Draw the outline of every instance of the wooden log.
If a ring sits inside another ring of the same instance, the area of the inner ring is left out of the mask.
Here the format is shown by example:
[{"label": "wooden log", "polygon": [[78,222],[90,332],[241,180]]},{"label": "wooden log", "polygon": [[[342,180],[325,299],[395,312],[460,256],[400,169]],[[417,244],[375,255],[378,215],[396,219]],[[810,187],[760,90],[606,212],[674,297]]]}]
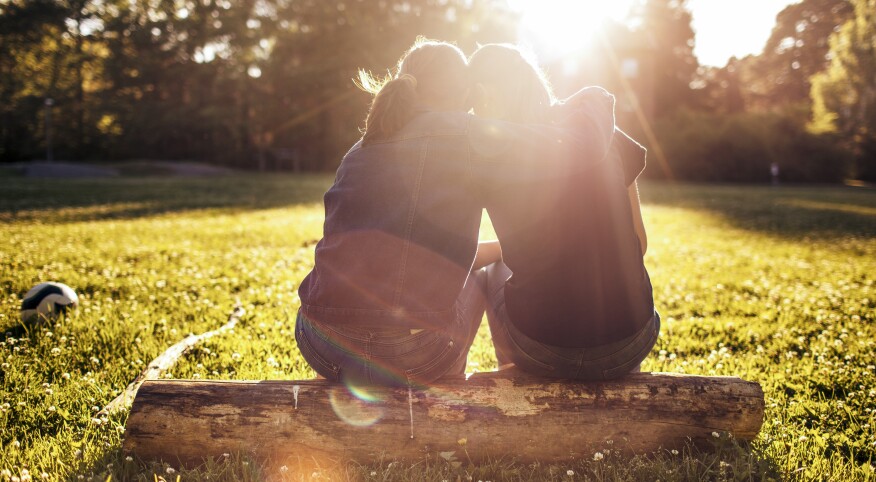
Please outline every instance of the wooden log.
[{"label": "wooden log", "polygon": [[593,456],[593,449],[609,443],[617,450],[639,453],[683,447],[687,442],[701,443],[715,438],[713,433],[751,441],[760,430],[765,412],[761,385],[734,377],[713,377],[641,372],[616,381],[589,383],[539,379],[501,373],[480,373],[465,380],[449,381],[423,391],[399,389],[350,388],[322,380],[292,381],[231,381],[163,380],[146,381],[140,388],[127,421],[124,450],[146,460],[159,460],[190,465],[227,453],[242,452],[264,460],[278,461],[295,459],[374,461],[382,457],[412,460],[452,451],[462,454],[460,440],[471,460],[512,456],[522,461],[558,461]]}]

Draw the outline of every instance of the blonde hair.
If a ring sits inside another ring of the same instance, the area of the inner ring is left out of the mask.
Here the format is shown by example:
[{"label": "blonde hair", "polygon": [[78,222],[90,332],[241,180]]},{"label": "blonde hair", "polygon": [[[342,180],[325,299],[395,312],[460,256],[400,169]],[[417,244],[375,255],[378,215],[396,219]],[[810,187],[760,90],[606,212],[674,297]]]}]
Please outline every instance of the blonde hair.
[{"label": "blonde hair", "polygon": [[469,67],[472,83],[481,83],[495,95],[505,108],[504,120],[519,122],[543,122],[547,120],[549,108],[555,101],[551,86],[544,73],[532,58],[517,47],[509,44],[486,44],[478,48],[469,59]]},{"label": "blonde hair", "polygon": [[378,77],[367,71],[360,70],[354,82],[359,88],[374,95],[366,121],[363,137],[363,143],[385,139],[401,129],[415,114],[417,105],[422,105],[439,108],[464,110],[469,85],[466,57],[459,48],[449,43],[418,37],[412,47],[402,56],[397,65],[395,74],[390,73],[383,77]]}]

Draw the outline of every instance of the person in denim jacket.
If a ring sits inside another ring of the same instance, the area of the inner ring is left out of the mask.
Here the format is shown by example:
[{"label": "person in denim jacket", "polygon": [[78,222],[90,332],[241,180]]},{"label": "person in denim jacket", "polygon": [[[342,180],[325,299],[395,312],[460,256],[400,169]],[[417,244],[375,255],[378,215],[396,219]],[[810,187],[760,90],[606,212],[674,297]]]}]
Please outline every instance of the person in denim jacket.
[{"label": "person in denim jacket", "polygon": [[[534,178],[522,189],[529,194],[524,198],[500,185],[490,185],[486,207],[502,246],[494,246],[492,262],[485,269],[488,280],[488,321],[500,366],[512,365],[537,376],[586,380],[614,379],[635,371],[656,343],[661,321],[654,307],[651,283],[643,261],[647,240],[640,210],[636,179],[645,166],[645,149],[620,130],[615,131],[606,161],[585,172],[576,172],[559,181]],[[545,122],[556,114],[557,107],[548,84],[538,67],[514,46],[493,44],[480,47],[470,58],[469,65],[475,89],[475,114],[519,122]]]},{"label": "person in denim jacket", "polygon": [[334,183],[325,195],[324,235],[315,248],[315,266],[298,287],[301,303],[296,325],[296,340],[304,358],[322,378],[358,385],[371,384],[394,386],[424,385],[444,376],[463,375],[466,357],[485,309],[486,277],[482,270],[471,276],[478,245],[478,233],[488,185],[500,185],[527,197],[525,186],[533,179],[559,179],[603,162],[614,128],[614,98],[602,89],[592,89],[580,97],[561,122],[575,127],[571,130],[542,124],[517,124],[468,115],[469,74],[465,57],[453,44],[420,40],[400,59],[396,74],[384,83],[360,73],[360,84],[375,94],[362,137],[343,158]]}]

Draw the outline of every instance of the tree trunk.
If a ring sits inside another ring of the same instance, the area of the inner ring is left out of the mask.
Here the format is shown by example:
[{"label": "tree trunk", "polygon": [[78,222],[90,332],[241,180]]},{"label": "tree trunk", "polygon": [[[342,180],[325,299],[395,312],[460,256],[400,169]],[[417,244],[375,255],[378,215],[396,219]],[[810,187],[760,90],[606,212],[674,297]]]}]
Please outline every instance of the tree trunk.
[{"label": "tree trunk", "polygon": [[224,381],[164,380],[146,381],[139,390],[128,418],[124,449],[146,460],[180,461],[189,465],[237,451],[277,463],[295,459],[374,461],[381,458],[414,460],[454,451],[464,459],[479,460],[511,456],[521,461],[554,461],[593,457],[594,451],[611,443],[611,448],[633,454],[682,447],[689,441],[707,447],[714,436],[753,440],[762,424],[765,403],[760,385],[733,377],[711,377],[639,372],[617,381],[587,383],[542,379],[501,373],[487,373],[442,383],[426,390],[358,388],[352,389],[322,380],[288,381]]}]

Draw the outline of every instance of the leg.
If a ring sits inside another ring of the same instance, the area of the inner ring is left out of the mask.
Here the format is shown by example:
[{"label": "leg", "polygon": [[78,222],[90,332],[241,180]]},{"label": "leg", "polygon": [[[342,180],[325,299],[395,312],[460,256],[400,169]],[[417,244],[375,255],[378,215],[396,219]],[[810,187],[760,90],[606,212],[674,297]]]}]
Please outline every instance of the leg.
[{"label": "leg", "polygon": [[503,324],[508,323],[505,316],[500,316],[500,311],[504,315],[504,290],[505,284],[512,274],[511,270],[501,261],[490,264],[485,268],[487,280],[487,316],[499,369],[510,367],[513,363],[508,354],[509,348],[505,337],[500,335],[504,329]]}]

